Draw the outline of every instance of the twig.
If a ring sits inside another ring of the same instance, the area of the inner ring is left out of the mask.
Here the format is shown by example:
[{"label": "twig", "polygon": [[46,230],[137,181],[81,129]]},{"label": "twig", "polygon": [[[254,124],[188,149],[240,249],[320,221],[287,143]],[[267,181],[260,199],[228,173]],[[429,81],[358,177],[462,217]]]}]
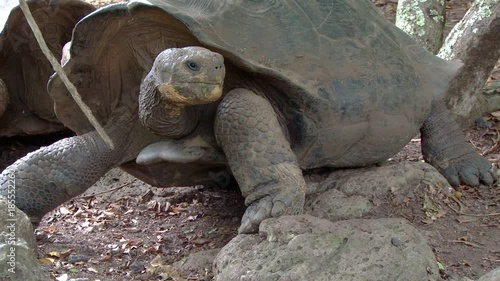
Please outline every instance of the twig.
[{"label": "twig", "polygon": [[461,211],[457,210],[451,206],[451,204],[447,202],[444,202],[447,206],[457,214],[460,215],[462,215]]},{"label": "twig", "polygon": [[494,140],[494,145],[482,153],[483,156],[485,156],[490,153],[496,150],[498,147],[500,143],[500,135],[499,131],[496,131],[497,135],[497,137],[495,141]]},{"label": "twig", "polygon": [[459,210],[454,209],[451,205],[450,203],[444,202],[446,205],[456,213],[460,215],[463,215],[463,212],[464,206],[462,202],[453,195],[455,194],[448,194],[447,197],[457,203],[459,207]]},{"label": "twig", "polygon": [[32,30],[39,45],[42,51],[52,66],[54,70],[59,76],[67,88],[73,98],[77,104],[81,109],[87,118],[107,145],[112,149],[115,147],[111,139],[107,134],[104,129],[92,113],[90,109],[83,101],[76,88],[73,83],[69,80],[64,71],[62,67],[54,56],[49,49],[37,24],[33,17],[29,8],[25,0],[19,0],[20,6],[26,18],[29,25]]},{"label": "twig", "polygon": [[500,260],[499,259],[495,259],[483,258],[483,260],[485,260],[495,262],[500,262]]},{"label": "twig", "polygon": [[485,249],[486,247],[480,245],[476,243],[467,241],[459,240],[453,240],[450,242],[457,243],[462,243],[473,247]]},{"label": "twig", "polygon": [[97,196],[97,195],[101,195],[106,193],[113,192],[122,188],[128,185],[129,185],[129,183],[125,183],[115,188],[101,192],[89,195],[77,197],[73,198],[76,199],[85,199]]},{"label": "twig", "polygon": [[496,216],[500,216],[500,213],[490,213],[488,214],[462,214],[465,216],[482,217]]}]

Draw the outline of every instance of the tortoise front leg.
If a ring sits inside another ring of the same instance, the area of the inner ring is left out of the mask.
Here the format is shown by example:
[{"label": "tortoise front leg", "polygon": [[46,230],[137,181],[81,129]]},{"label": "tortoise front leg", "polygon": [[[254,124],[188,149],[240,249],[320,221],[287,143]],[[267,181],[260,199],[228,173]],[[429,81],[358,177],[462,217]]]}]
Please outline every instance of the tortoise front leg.
[{"label": "tortoise front leg", "polygon": [[92,132],[84,135],[63,139],[51,145],[30,153],[5,169],[0,176],[0,195],[8,197],[10,193],[14,194],[15,205],[29,216],[33,223],[37,225],[45,214],[71,198],[82,193],[87,189],[109,170],[118,160],[114,152],[110,150],[96,133]]},{"label": "tortoise front leg", "polygon": [[454,120],[452,115],[445,105],[444,101],[434,101],[431,112],[421,129],[422,149],[424,160],[432,165],[445,176],[451,185],[456,186],[460,184],[465,184],[473,186],[478,186],[480,182],[490,185],[494,182],[494,176],[491,170],[492,168],[491,163],[485,158],[476,153],[474,149],[465,138],[458,125]]},{"label": "tortoise front leg", "polygon": [[257,231],[260,223],[266,218],[287,215],[298,214],[302,212],[305,198],[305,183],[302,172],[279,123],[273,108],[267,100],[246,89],[236,89],[231,91],[225,96],[218,109],[215,125],[215,131],[218,142],[224,150],[230,167],[239,185],[248,207],[243,217],[239,233],[252,233]]},{"label": "tortoise front leg", "polygon": [[[8,197],[14,192],[15,205],[29,216],[33,223],[37,224],[45,214],[66,201],[84,192],[109,170],[125,161],[133,159],[140,149],[142,140],[135,140],[131,132],[140,130],[141,125],[137,122],[126,122],[121,125],[111,122],[112,126],[107,126],[106,130],[114,141],[115,149],[110,149],[95,131],[89,133],[61,140],[49,146],[41,148],[27,155],[5,169],[0,175],[0,196]],[[139,136],[143,132],[138,132]]]}]

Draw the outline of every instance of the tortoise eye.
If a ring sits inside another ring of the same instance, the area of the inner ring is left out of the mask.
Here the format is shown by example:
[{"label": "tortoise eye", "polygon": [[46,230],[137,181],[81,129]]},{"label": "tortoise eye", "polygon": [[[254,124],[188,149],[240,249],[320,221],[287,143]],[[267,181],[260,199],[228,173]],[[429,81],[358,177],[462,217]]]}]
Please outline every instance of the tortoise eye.
[{"label": "tortoise eye", "polygon": [[200,70],[200,66],[195,62],[191,61],[187,61],[186,64],[189,69],[193,71],[198,71]]}]

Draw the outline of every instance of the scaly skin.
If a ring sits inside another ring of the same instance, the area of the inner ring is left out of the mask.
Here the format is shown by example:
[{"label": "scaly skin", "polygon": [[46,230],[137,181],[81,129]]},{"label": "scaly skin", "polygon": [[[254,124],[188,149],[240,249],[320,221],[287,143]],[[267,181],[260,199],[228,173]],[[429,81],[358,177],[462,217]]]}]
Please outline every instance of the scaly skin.
[{"label": "scaly skin", "polygon": [[7,168],[0,175],[0,195],[7,197],[9,193],[9,186],[13,175],[15,182],[15,203],[18,208],[27,214],[36,226],[45,214],[71,198],[82,193],[113,167],[133,158],[146,143],[143,139],[133,138],[141,133],[141,127],[136,117],[126,117],[122,115],[124,123],[116,123],[106,128],[108,133],[114,142],[116,148],[112,151],[96,133],[92,132],[79,136],[63,139],[49,146],[42,148],[23,157]]},{"label": "scaly skin", "polygon": [[451,113],[446,107],[444,101],[435,101],[432,107],[431,113],[421,129],[422,151],[425,161],[439,170],[447,179],[451,185],[456,186],[463,184],[474,186],[478,186],[480,182],[487,185],[491,185],[494,181],[494,176],[491,170],[491,163],[485,158],[476,153],[473,147],[468,143],[456,122],[455,122]]},{"label": "scaly skin", "polygon": [[246,89],[234,89],[227,94],[219,106],[215,126],[216,139],[225,152],[230,167],[239,185],[248,207],[243,217],[239,233],[252,233],[257,231],[260,223],[266,218],[287,215],[300,214],[303,209],[305,194],[305,183],[302,172],[278,121],[276,114],[270,102]]},{"label": "scaly skin", "polygon": [[139,98],[139,118],[144,126],[156,134],[171,138],[179,138],[185,136],[194,130],[198,124],[200,113],[204,110],[195,106],[211,103],[220,99],[225,75],[224,59],[221,55],[201,47],[187,47],[183,48],[170,48],[160,53],[156,58],[151,69],[142,82]]},{"label": "scaly skin", "polygon": [[16,206],[28,215],[35,224],[39,222],[43,215],[75,196],[82,193],[108,171],[119,160],[119,154],[109,150],[96,133],[83,134],[85,135],[65,139],[31,153],[17,161],[6,169],[0,176],[0,194],[6,197],[8,175],[13,173],[15,180],[15,186]]}]

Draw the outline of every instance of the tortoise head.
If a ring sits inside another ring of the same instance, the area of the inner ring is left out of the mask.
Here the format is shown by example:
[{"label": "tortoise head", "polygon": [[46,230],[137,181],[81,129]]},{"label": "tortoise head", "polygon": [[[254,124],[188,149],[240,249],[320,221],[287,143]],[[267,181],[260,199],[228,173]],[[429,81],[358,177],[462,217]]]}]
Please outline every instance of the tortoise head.
[{"label": "tortoise head", "polygon": [[201,47],[187,47],[183,48],[174,48],[168,49],[160,53],[156,58],[150,72],[151,78],[157,91],[161,94],[161,98],[168,104],[182,107],[188,105],[196,105],[209,103],[218,100],[222,94],[222,89],[225,73],[224,60],[222,55]]},{"label": "tortoise head", "polygon": [[218,100],[221,96],[225,73],[224,61],[223,56],[201,47],[170,48],[160,53],[156,58],[150,71],[142,81],[139,96],[139,117],[142,124],[158,135],[174,137],[179,137],[188,133],[195,127],[197,123],[195,115],[189,113],[196,109],[192,106],[207,104]]}]

